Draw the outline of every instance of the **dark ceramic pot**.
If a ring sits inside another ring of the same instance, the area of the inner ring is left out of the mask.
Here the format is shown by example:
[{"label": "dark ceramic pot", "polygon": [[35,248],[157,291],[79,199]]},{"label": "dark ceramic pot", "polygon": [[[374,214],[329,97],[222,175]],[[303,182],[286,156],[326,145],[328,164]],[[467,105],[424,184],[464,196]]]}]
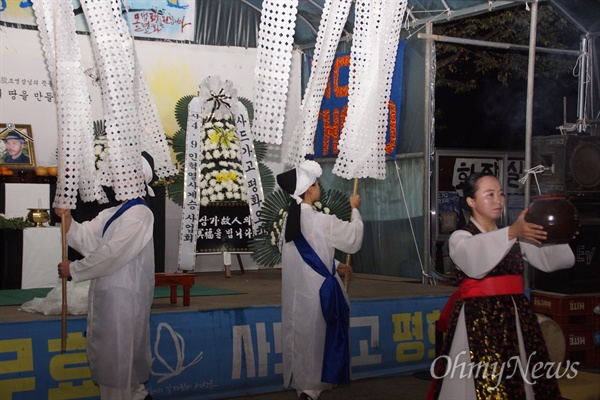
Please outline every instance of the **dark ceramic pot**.
[{"label": "dark ceramic pot", "polygon": [[577,210],[572,203],[569,202],[566,195],[554,194],[548,195],[533,196],[528,212],[525,216],[525,221],[542,225],[547,233],[547,239],[542,243],[547,244],[563,244],[567,243],[573,238],[579,227],[579,215]]}]

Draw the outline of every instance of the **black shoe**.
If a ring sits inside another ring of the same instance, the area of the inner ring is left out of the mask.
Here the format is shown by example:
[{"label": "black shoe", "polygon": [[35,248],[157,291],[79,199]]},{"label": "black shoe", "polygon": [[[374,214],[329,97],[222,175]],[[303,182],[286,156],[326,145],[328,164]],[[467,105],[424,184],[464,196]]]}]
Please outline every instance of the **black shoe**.
[{"label": "black shoe", "polygon": [[300,400],[315,400],[311,397],[306,393],[302,392],[299,397]]}]

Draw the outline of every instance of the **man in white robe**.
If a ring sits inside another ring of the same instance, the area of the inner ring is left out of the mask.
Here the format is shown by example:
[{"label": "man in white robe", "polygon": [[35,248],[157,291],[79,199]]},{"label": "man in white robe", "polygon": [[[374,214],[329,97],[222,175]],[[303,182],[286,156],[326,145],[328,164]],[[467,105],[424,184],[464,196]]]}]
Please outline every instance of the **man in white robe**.
[{"label": "man in white robe", "polygon": [[[332,215],[328,215],[312,209],[312,203],[320,199],[320,188],[317,179],[322,173],[321,167],[315,161],[305,161],[297,168],[279,175],[277,179],[280,186],[290,194],[292,198],[284,232],[286,241],[282,249],[282,331],[284,388],[294,387],[300,399],[317,399],[322,391],[333,387],[335,377],[326,382],[322,379],[329,371],[323,371],[324,359],[328,326],[323,314],[320,296],[320,291],[326,281],[334,283],[326,288],[343,293],[343,302],[347,310],[345,326],[349,327],[349,301],[342,282],[336,271],[351,274],[350,266],[334,262],[335,248],[351,254],[359,250],[362,244],[363,232],[363,224],[358,208],[360,204],[360,197],[354,194],[350,199],[352,214],[351,222],[343,221]],[[318,272],[306,262],[296,245],[296,240],[299,235],[303,236],[326,268],[327,278]],[[339,371],[349,377],[349,347],[347,347],[345,371]],[[345,333],[346,340],[349,334],[348,328]]]},{"label": "man in white robe", "polygon": [[[140,197],[100,212],[96,218],[81,224],[73,220],[68,209],[56,209],[56,214],[60,216],[64,214],[67,232],[67,243],[85,257],[79,261],[64,261],[59,264],[59,276],[70,277],[76,282],[91,280],[89,292],[86,338],[88,359],[94,381],[99,385],[101,400],[134,400],[151,399],[143,385],[150,377],[151,363],[149,320],[154,291],[154,274],[155,270],[153,236],[154,214]],[[147,183],[149,165],[145,162],[144,166]]]}]

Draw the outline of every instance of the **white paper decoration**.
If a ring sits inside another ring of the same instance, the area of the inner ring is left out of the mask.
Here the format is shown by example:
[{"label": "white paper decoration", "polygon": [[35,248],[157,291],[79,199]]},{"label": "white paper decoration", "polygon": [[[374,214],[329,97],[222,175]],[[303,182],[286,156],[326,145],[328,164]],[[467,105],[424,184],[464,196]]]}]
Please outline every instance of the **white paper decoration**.
[{"label": "white paper decoration", "polygon": [[262,4],[262,10],[258,41],[258,52],[255,70],[255,83],[254,116],[252,127],[252,134],[254,139],[268,143],[282,144],[282,138],[292,55],[292,48],[298,0],[264,0]]},{"label": "white paper decoration", "polygon": [[96,198],[106,201],[106,197],[95,178],[95,172],[93,146],[93,128],[90,99],[81,62],[81,54],[75,32],[75,20],[71,2],[57,2],[53,0],[38,0],[33,5],[48,67],[55,92],[57,105],[59,160],[59,174],[54,207],[67,208],[75,208],[78,188],[84,201],[90,201]]},{"label": "white paper decoration", "polygon": [[294,166],[298,165],[305,159],[305,155],[312,153],[314,136],[318,120],[318,116],[338,43],[344,26],[346,22],[352,1],[348,0],[327,0],[324,5],[315,47],[312,70],[301,107],[301,121],[296,127],[287,151],[286,163]]},{"label": "white paper decoration", "polygon": [[54,83],[59,119],[59,175],[55,207],[74,208],[77,187],[84,201],[98,200],[105,201],[106,197],[99,185],[113,186],[117,200],[132,199],[146,194],[146,187],[142,171],[141,152],[146,151],[154,157],[156,175],[163,177],[174,175],[177,171],[171,160],[170,154],[157,110],[152,100],[149,88],[136,60],[134,43],[123,15],[120,0],[82,0],[81,5],[90,29],[93,48],[101,84],[105,128],[108,139],[108,155],[104,163],[105,167],[96,172],[93,145],[93,126],[89,102],[90,96],[85,80],[77,40],[72,5],[70,1],[38,0],[34,5],[49,70]]},{"label": "white paper decoration", "polygon": [[351,51],[348,110],[339,143],[339,154],[333,169],[333,173],[344,178],[366,178],[385,179],[385,144],[389,110],[388,106],[392,79],[402,22],[408,0],[389,0],[385,1],[365,0],[357,0],[355,24]]}]

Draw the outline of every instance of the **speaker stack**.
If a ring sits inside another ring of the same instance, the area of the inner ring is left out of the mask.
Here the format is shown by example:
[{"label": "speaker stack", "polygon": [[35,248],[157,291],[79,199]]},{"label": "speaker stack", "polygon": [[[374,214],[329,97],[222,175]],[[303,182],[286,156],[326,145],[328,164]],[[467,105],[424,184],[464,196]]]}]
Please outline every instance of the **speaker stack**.
[{"label": "speaker stack", "polygon": [[[542,165],[547,169],[536,176],[542,194],[566,194],[579,213],[581,226],[577,238],[570,242],[577,262],[572,268],[551,273],[545,273],[535,270],[534,285],[537,289],[561,293],[591,293],[600,291],[600,137],[579,135],[555,135],[532,138],[532,150],[531,167]],[[531,194],[537,193],[537,187],[532,187]],[[529,179],[530,184],[535,185],[535,180]]]},{"label": "speaker stack", "polygon": [[558,193],[568,194],[572,200],[587,198],[600,198],[600,137],[573,135],[555,135],[551,136],[537,137],[532,138],[532,166],[542,165],[550,169],[536,176],[538,180],[543,194]]}]

